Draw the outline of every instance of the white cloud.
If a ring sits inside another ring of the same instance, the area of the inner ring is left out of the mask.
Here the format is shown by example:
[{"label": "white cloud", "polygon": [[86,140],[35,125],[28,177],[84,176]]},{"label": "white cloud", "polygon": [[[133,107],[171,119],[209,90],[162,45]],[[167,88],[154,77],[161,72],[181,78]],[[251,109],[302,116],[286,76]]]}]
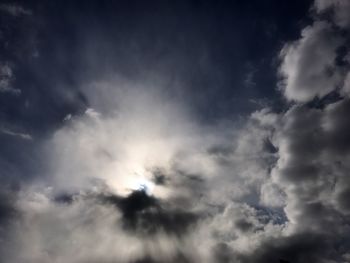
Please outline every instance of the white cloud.
[{"label": "white cloud", "polygon": [[301,39],[289,44],[286,44],[281,53],[282,63],[280,69],[280,73],[283,79],[281,85],[283,91],[285,96],[288,100],[292,100],[300,102],[306,102],[311,100],[316,97],[320,98],[337,88],[342,79],[342,75],[339,71],[335,63],[337,48],[343,43],[343,39],[336,34],[328,23],[319,21],[303,29]]}]

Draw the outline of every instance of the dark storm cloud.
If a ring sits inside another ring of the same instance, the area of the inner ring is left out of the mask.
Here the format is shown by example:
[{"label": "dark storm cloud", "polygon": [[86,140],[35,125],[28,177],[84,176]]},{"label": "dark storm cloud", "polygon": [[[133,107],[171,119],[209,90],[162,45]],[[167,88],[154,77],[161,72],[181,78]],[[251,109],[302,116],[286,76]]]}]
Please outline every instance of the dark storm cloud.
[{"label": "dark storm cloud", "polygon": [[92,200],[96,199],[96,202],[108,206],[112,205],[121,212],[122,216],[121,222],[123,231],[127,231],[129,234],[133,234],[137,236],[151,237],[160,233],[174,236],[180,238],[185,237],[188,231],[194,231],[197,224],[200,219],[204,219],[200,212],[193,212],[177,207],[167,201],[159,199],[146,193],[146,191],[141,189],[142,190],[136,190],[124,197],[109,193],[88,193],[83,195],[63,193],[57,195],[52,199],[56,203],[64,205],[73,205],[73,203],[83,200]]},{"label": "dark storm cloud", "polygon": [[153,179],[152,177],[153,182],[157,185],[166,185],[168,180],[166,173],[163,169],[157,167],[152,169]]},{"label": "dark storm cloud", "polygon": [[341,246],[327,242],[334,237],[326,236],[313,233],[304,233],[302,234],[294,235],[290,237],[284,237],[268,240],[256,250],[252,251],[250,255],[237,255],[231,247],[224,243],[217,244],[214,248],[213,251],[216,261],[222,263],[237,262],[276,263],[284,263],[323,262],[328,262],[328,260],[335,260],[336,263],[340,258],[342,251],[343,253]]},{"label": "dark storm cloud", "polygon": [[[285,115],[285,127],[281,129],[278,138],[279,142],[279,148],[280,160],[278,164],[274,169],[273,173],[278,174],[278,180],[284,187],[289,200],[286,208],[287,216],[290,220],[295,220],[296,227],[302,229],[313,229],[318,233],[322,232],[331,225],[336,227],[331,227],[335,232],[342,231],[343,224],[346,222],[342,215],[345,211],[338,210],[337,206],[337,188],[346,188],[345,178],[342,169],[343,164],[335,165],[343,159],[348,159],[343,154],[349,152],[346,145],[347,139],[340,134],[345,130],[340,124],[339,128],[333,123],[329,126],[328,120],[330,120],[329,115],[335,105],[333,104],[322,110],[296,106]],[[338,142],[333,139],[334,134],[330,131],[334,129],[340,133],[336,137],[342,140],[341,147],[337,147]],[[339,104],[347,103],[346,100],[335,104]],[[338,185],[341,180],[343,182],[343,186]],[[342,116],[338,112],[337,116]]]},{"label": "dark storm cloud", "polygon": [[159,232],[163,232],[181,237],[195,225],[200,216],[192,212],[182,211],[179,209],[173,209],[169,208],[170,204],[166,204],[152,196],[150,196],[143,190],[133,191],[128,197],[120,197],[113,195],[101,197],[106,202],[112,204],[119,208],[121,210],[123,217],[123,224],[126,230],[133,232],[138,235],[151,235]]},{"label": "dark storm cloud", "polygon": [[338,252],[328,244],[329,237],[311,233],[303,233],[305,234],[296,235],[286,238],[281,238],[267,242],[256,251],[254,251],[253,256],[241,259],[241,262],[249,262],[264,263],[273,262],[280,263],[285,261],[293,263],[312,262],[324,262],[330,259],[336,260],[339,256]]},{"label": "dark storm cloud", "polygon": [[156,259],[152,259],[154,258],[148,256],[138,259],[134,261],[128,262],[131,263],[178,263],[176,262],[183,263],[188,263],[192,262],[190,258],[189,258],[185,255],[181,253],[179,253],[172,258],[165,261],[160,261]]}]

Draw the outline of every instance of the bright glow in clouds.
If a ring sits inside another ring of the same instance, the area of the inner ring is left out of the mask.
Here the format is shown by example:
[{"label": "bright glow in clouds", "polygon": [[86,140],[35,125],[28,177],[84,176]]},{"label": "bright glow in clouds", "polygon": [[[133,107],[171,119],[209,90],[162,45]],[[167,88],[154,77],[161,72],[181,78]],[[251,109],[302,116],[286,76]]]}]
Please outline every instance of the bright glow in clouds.
[{"label": "bright glow in clouds", "polygon": [[151,195],[154,189],[155,185],[149,178],[152,176],[142,167],[137,167],[132,175],[129,176],[125,188],[132,191],[139,190],[145,191],[148,195]]},{"label": "bright glow in clouds", "polygon": [[[192,173],[201,173],[200,169],[210,169],[211,165],[207,162],[208,157],[201,154],[207,146],[203,144],[203,140],[210,144],[211,138],[204,139],[195,124],[190,121],[179,103],[175,104],[160,95],[158,91],[144,93],[127,90],[116,89],[114,85],[101,84],[103,89],[107,89],[111,97],[118,98],[109,105],[112,110],[103,114],[99,111],[104,107],[105,103],[101,106],[95,98],[96,104],[82,116],[77,116],[64,122],[65,126],[55,134],[49,145],[52,163],[50,168],[55,175],[54,184],[63,190],[68,189],[79,189],[96,184],[96,179],[100,179],[119,194],[126,195],[131,191],[144,186],[148,192],[164,198],[169,195],[169,190],[161,186],[155,186],[151,183],[153,175],[151,171],[156,168],[168,169],[176,164],[173,159],[185,154],[192,157],[180,164],[186,167],[186,162],[191,161]],[[93,94],[98,98],[99,94]],[[121,96],[123,100],[118,101]],[[197,163],[194,167],[193,162]]]},{"label": "bright glow in clouds", "polygon": [[142,190],[146,192],[147,194],[151,195],[155,185],[154,184],[154,183],[146,179],[140,178],[136,179],[134,179],[134,183],[132,189],[133,190]]}]

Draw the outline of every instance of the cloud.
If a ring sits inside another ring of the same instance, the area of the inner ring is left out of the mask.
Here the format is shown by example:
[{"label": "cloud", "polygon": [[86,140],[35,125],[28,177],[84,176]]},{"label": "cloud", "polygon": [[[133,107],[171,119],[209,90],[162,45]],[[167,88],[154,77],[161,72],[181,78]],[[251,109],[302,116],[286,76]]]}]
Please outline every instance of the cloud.
[{"label": "cloud", "polygon": [[[286,44],[280,53],[280,57],[282,61],[279,72],[282,79],[280,85],[286,99],[298,102],[308,102],[315,98],[321,99],[332,92],[340,92],[341,95],[348,94],[349,85],[348,69],[349,59],[348,51],[346,45],[348,39],[347,34],[343,34],[333,26],[336,25],[344,29],[348,29],[350,25],[350,18],[349,11],[350,5],[348,1],[338,0],[316,0],[313,7],[316,11],[316,16],[313,24],[303,29],[299,40]],[[330,19],[325,20],[323,16],[326,12],[331,13]]]},{"label": "cloud", "polygon": [[346,28],[350,25],[350,17],[349,13],[350,9],[350,5],[349,1],[345,0],[316,0],[314,5],[317,12],[322,13],[326,12],[331,11],[334,21],[337,25],[341,27]]},{"label": "cloud", "polygon": [[340,258],[337,254],[333,252],[333,248],[328,241],[330,237],[319,235],[312,233],[305,233],[296,235],[288,237],[280,237],[272,239],[265,243],[250,255],[249,256],[243,255],[239,256],[239,262],[250,262],[263,263],[274,262],[279,263],[291,262],[295,263],[312,262],[330,262],[327,260],[331,258],[335,259]]},{"label": "cloud", "polygon": [[[284,223],[282,212],[269,208],[268,202],[260,203],[260,186],[269,183],[269,172],[276,160],[276,150],[272,144],[272,128],[278,121],[278,115],[266,109],[255,113],[247,123],[241,126],[223,124],[212,129],[193,119],[187,108],[180,107],[181,103],[170,99],[158,90],[124,89],[116,83],[99,83],[99,92],[86,90],[95,100],[90,109],[65,121],[60,129],[45,140],[43,159],[45,176],[24,185],[14,203],[18,216],[8,232],[10,236],[4,241],[6,258],[19,262],[24,258],[29,262],[61,261],[70,262],[179,262],[213,262],[213,249],[218,243],[227,242],[236,247],[236,253],[253,249],[268,236],[279,235]],[[146,181],[155,184],[148,194],[139,187]],[[102,96],[114,97],[114,100],[105,100],[100,97],[101,89],[105,91]]]},{"label": "cloud", "polygon": [[282,63],[280,69],[280,73],[282,77],[282,81],[280,84],[285,96],[289,100],[293,100],[299,102],[306,102],[311,100],[316,97],[321,98],[337,88],[341,83],[342,75],[336,64],[337,50],[343,43],[344,40],[332,29],[331,25],[326,22],[320,21],[316,21],[314,24],[303,29],[301,39],[294,42],[286,44],[281,53]]},{"label": "cloud", "polygon": [[0,6],[0,10],[9,14],[16,17],[24,15],[32,15],[32,11],[30,9],[26,9],[20,5],[13,3],[11,4],[1,4]]},{"label": "cloud", "polygon": [[[308,261],[327,262],[346,262],[347,252],[349,248],[348,227],[349,204],[348,197],[349,181],[347,177],[349,166],[347,165],[350,148],[348,136],[350,126],[346,118],[350,113],[347,82],[348,67],[341,65],[337,62],[340,55],[346,62],[348,54],[347,50],[342,55],[338,52],[340,47],[345,43],[346,35],[339,38],[338,29],[331,25],[332,21],[340,27],[347,27],[345,14],[347,5],[347,1],[316,1],[315,6],[320,13],[333,7],[334,20],[329,22],[318,21],[303,30],[301,39],[286,45],[282,52],[282,59],[281,72],[284,77],[283,91],[286,98],[298,103],[291,105],[285,113],[281,113],[272,140],[274,145],[278,151],[278,160],[271,173],[271,180],[282,192],[285,199],[284,210],[288,223],[284,231],[284,235],[277,237],[276,241],[271,240],[264,243],[252,254],[254,259],[246,258],[255,262],[270,262],[279,258],[292,262],[304,262]],[[336,94],[337,100],[324,100],[321,108],[311,102],[316,98],[321,99],[331,92]]]},{"label": "cloud", "polygon": [[12,68],[8,65],[10,64],[0,64],[0,93],[13,93],[11,94],[17,95],[21,94],[21,90],[19,89],[12,88],[11,81],[12,83],[14,78]]},{"label": "cloud", "polygon": [[15,132],[7,129],[1,129],[0,132],[7,135],[16,137],[26,140],[31,140],[33,139],[31,135],[26,133]]},{"label": "cloud", "polygon": [[[82,192],[74,195],[70,203],[57,201],[51,189],[31,189],[21,189],[11,204],[16,210],[16,216],[11,219],[2,236],[2,258],[6,258],[14,262],[20,262],[24,259],[28,262],[58,262],[62,261],[71,262],[137,262],[142,259],[157,262],[177,262],[180,258],[192,262],[195,255],[195,245],[191,240],[191,232],[185,231],[187,222],[193,222],[193,215],[169,210],[165,207],[163,212],[154,210],[153,204],[144,206],[134,202],[135,197],[149,200],[153,199],[140,192],[135,192],[126,198],[107,195],[109,193],[100,188],[98,192]],[[137,228],[130,229],[130,213],[137,218]],[[9,195],[4,199],[10,201]],[[129,223],[127,228],[124,219]],[[182,239],[183,235],[186,235],[187,239]],[[6,211],[1,207],[1,212]]]},{"label": "cloud", "polygon": [[137,234],[138,235],[153,235],[161,232],[179,237],[186,235],[189,230],[193,231],[195,230],[190,227],[195,225],[200,216],[194,213],[177,209],[170,209],[171,205],[166,203],[162,204],[162,201],[153,196],[148,195],[144,190],[136,190],[131,193],[125,198],[112,195],[103,196],[102,199],[108,203],[112,204],[119,208],[123,215],[123,225],[125,229]]},{"label": "cloud", "polygon": [[[346,257],[347,235],[346,219],[348,212],[347,195],[349,191],[346,176],[348,147],[342,134],[346,134],[346,116],[349,102],[345,99],[326,105],[323,109],[302,105],[294,105],[285,113],[275,113],[268,109],[253,113],[247,123],[235,131],[234,136],[225,134],[226,129],[207,130],[198,124],[192,122],[162,97],[144,95],[131,92],[122,97],[125,104],[117,102],[118,111],[108,115],[92,109],[83,115],[72,118],[46,143],[51,154],[46,156],[50,164],[47,184],[52,187],[42,189],[38,184],[20,190],[15,203],[15,210],[20,215],[6,237],[4,254],[14,262],[26,258],[28,262],[52,261],[79,262],[174,262],[180,260],[187,262],[304,262],[310,260],[325,262]],[[157,180],[155,176],[163,178],[155,187],[152,193],[132,189],[133,181]],[[169,118],[177,120],[178,127],[168,130]],[[155,114],[160,106],[167,119]],[[343,247],[338,246],[339,237],[343,242]]]}]

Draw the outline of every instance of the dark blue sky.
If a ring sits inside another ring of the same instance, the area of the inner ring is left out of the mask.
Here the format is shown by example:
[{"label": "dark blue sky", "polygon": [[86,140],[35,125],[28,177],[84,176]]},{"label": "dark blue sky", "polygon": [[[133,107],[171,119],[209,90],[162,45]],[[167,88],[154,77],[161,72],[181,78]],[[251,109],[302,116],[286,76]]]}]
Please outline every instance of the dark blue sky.
[{"label": "dark blue sky", "polygon": [[[137,80],[151,78],[156,74],[165,79],[164,91],[172,96],[179,97],[192,105],[198,116],[203,122],[235,118],[240,114],[246,114],[261,106],[251,101],[277,104],[270,102],[280,97],[276,89],[276,72],[278,64],[278,53],[285,41],[297,39],[300,34],[300,30],[311,18],[308,16],[310,1],[268,1],[77,1],[23,2],[24,6],[32,9],[35,16],[25,16],[17,18],[4,14],[1,19],[4,40],[1,50],[1,58],[15,65],[14,70],[15,78],[12,85],[22,90],[21,96],[6,94],[0,97],[2,119],[24,125],[33,132],[46,133],[69,113],[83,112],[90,104],[80,87],[81,83],[103,79],[112,74],[119,74],[128,79]],[[72,93],[71,97],[66,97],[65,89]],[[32,108],[25,107],[26,103],[32,103]],[[181,82],[180,87],[175,87],[175,82]],[[33,56],[33,52],[38,52],[37,56]]]}]

